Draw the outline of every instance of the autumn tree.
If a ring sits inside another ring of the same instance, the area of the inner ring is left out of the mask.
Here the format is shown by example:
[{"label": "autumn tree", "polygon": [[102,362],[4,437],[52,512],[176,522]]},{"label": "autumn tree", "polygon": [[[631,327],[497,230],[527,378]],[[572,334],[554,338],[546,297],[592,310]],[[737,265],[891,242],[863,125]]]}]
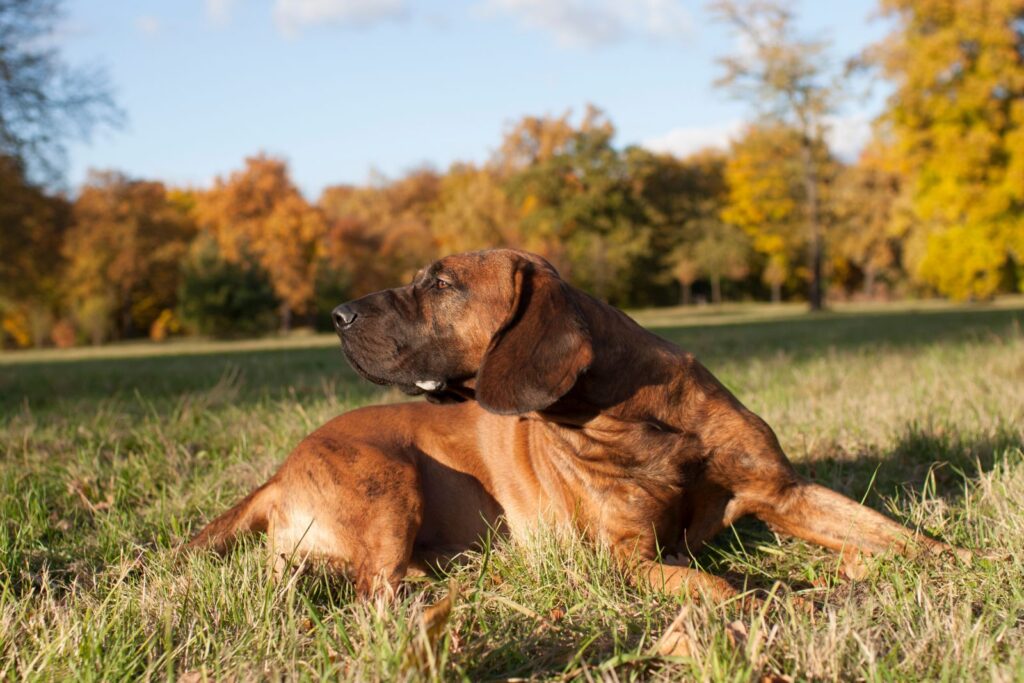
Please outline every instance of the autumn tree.
[{"label": "autumn tree", "polygon": [[70,67],[61,57],[51,38],[62,18],[60,0],[7,0],[0,2],[0,156],[18,160],[36,180],[53,180],[60,177],[65,154],[64,143],[69,138],[84,138],[99,125],[116,125],[122,118],[111,97],[102,71]]},{"label": "autumn tree", "polygon": [[42,345],[46,340],[49,324],[58,311],[60,300],[60,278],[64,265],[61,246],[69,220],[69,206],[62,198],[49,196],[27,179],[23,163],[12,157],[0,156],[0,265],[0,325],[18,345]]},{"label": "autumn tree", "polygon": [[729,194],[721,211],[721,221],[741,228],[751,237],[753,249],[767,257],[768,266],[762,276],[771,289],[773,302],[780,299],[783,285],[793,273],[793,265],[801,261],[800,255],[806,249],[807,237],[802,210],[805,188],[799,152],[801,144],[799,134],[783,125],[751,125],[732,145],[724,172]]},{"label": "autumn tree", "polygon": [[795,35],[794,16],[779,3],[772,0],[714,0],[711,5],[713,12],[731,28],[750,49],[720,60],[725,72],[717,83],[732,94],[753,103],[762,119],[786,125],[797,134],[800,179],[803,186],[803,217],[808,248],[809,302],[812,310],[821,310],[824,299],[823,272],[824,244],[818,193],[821,171],[818,150],[823,147],[827,116],[834,111],[840,91],[838,80],[830,73],[824,41],[802,39]]},{"label": "autumn tree", "polygon": [[896,23],[893,32],[867,54],[894,86],[882,122],[891,137],[900,172],[907,176],[906,191],[916,222],[907,242],[907,258],[913,277],[954,298],[988,298],[1000,290],[1012,264],[1016,264],[1018,282],[1009,284],[1019,288],[1024,259],[1024,4],[1019,0],[881,0],[882,12]]},{"label": "autumn tree", "polygon": [[600,297],[621,303],[629,300],[630,280],[638,259],[649,247],[650,231],[641,199],[630,182],[624,158],[611,144],[614,129],[600,111],[590,107],[571,137],[546,158],[513,174],[507,181],[510,195],[519,210],[524,246],[549,257],[574,282]]},{"label": "autumn tree", "polygon": [[505,246],[520,246],[522,239],[518,231],[518,214],[496,172],[490,168],[480,168],[470,164],[455,164],[441,180],[438,201],[430,216],[431,231],[440,251],[444,253],[450,253]]},{"label": "autumn tree", "polygon": [[431,230],[431,217],[437,206],[441,192],[441,177],[431,168],[414,169],[395,181],[377,175],[366,187],[335,186],[324,189],[318,204],[328,223],[325,245],[325,257],[332,267],[346,274],[352,285],[352,295],[357,296],[408,281],[420,268],[439,256],[438,243]]},{"label": "autumn tree", "polygon": [[309,313],[314,297],[314,285],[322,240],[326,229],[325,222],[319,210],[308,204],[290,178],[285,161],[263,155],[247,158],[243,170],[232,173],[227,179],[216,178],[213,188],[199,197],[196,212],[200,225],[214,236],[221,254],[230,262],[241,263],[251,260],[266,272],[281,304],[280,316],[282,329],[290,328],[293,314]]},{"label": "autumn tree", "polygon": [[856,163],[842,168],[837,177],[832,205],[835,221],[832,249],[834,259],[841,260],[860,276],[863,294],[868,297],[874,297],[881,282],[891,287],[901,274],[902,241],[908,221],[900,219],[906,212],[902,198],[903,178],[894,168],[883,146],[876,142],[863,151]]},{"label": "autumn tree", "polygon": [[194,224],[181,206],[170,200],[163,183],[131,179],[119,172],[91,172],[73,206],[73,223],[64,241],[63,252],[68,261],[66,276],[67,295],[82,323],[91,328],[94,342],[104,337],[103,318],[108,315],[120,336],[129,336],[146,330],[162,311],[173,308],[180,273],[179,265],[195,232]]},{"label": "autumn tree", "polygon": [[491,166],[501,174],[506,176],[547,161],[557,155],[568,151],[573,139],[577,133],[602,124],[602,116],[596,107],[589,104],[578,131],[571,121],[572,111],[567,111],[559,116],[525,116],[515,122],[506,130],[499,148],[491,160]]}]

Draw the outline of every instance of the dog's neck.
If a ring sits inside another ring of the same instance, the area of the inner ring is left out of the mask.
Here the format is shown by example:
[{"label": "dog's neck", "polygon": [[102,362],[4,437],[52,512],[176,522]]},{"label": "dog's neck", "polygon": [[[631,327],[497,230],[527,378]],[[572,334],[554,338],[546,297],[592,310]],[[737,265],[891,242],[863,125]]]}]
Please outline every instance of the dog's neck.
[{"label": "dog's neck", "polygon": [[645,329],[621,311],[586,294],[579,293],[577,303],[586,321],[591,338],[595,341],[593,362],[568,393],[548,409],[537,414],[540,418],[560,423],[582,425],[600,416],[626,422],[643,422],[671,431],[673,420],[668,416],[652,414],[651,405],[664,405],[666,401],[657,401],[668,392],[677,391],[681,374],[676,368],[693,358],[675,345]]}]

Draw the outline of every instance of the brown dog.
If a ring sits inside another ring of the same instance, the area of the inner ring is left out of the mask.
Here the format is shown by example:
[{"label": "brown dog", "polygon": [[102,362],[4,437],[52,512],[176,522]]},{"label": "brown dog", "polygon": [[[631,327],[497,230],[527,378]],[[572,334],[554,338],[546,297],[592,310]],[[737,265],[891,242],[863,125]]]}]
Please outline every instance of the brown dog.
[{"label": "brown dog", "polygon": [[495,250],[446,257],[420,272],[409,286],[378,292],[336,308],[334,318],[346,357],[360,374],[375,383],[396,385],[409,394],[425,394],[433,401],[363,408],[337,417],[304,439],[268,482],[203,529],[189,545],[226,551],[238,532],[267,531],[279,570],[290,558],[314,556],[351,578],[362,595],[394,589],[410,569],[474,547],[491,527],[525,535],[542,520],[576,530],[609,547],[630,571],[661,586],[725,598],[736,591],[724,580],[688,567],[660,563],[661,555],[693,555],[712,535],[751,513],[778,530],[842,552],[944,552],[951,547],[920,535],[829,489],[799,479],[767,424],[748,410],[691,355],[644,329],[621,312],[569,286],[543,258],[512,250]]}]

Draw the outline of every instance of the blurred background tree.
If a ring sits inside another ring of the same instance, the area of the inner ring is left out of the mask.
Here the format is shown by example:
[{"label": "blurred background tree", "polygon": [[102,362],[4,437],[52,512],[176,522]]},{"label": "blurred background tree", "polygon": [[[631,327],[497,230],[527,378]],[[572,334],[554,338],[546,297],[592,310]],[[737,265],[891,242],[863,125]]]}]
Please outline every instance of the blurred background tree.
[{"label": "blurred background tree", "polygon": [[802,201],[808,257],[809,284],[808,297],[811,310],[822,310],[824,303],[824,241],[819,192],[825,148],[826,117],[834,112],[842,92],[842,84],[831,71],[824,41],[803,39],[795,35],[794,15],[780,3],[769,0],[713,0],[711,10],[734,30],[747,51],[720,59],[725,71],[717,83],[734,95],[751,103],[763,120],[779,124],[793,132],[798,147],[799,179],[803,187]]},{"label": "blurred background tree", "polygon": [[[100,80],[64,68],[55,52],[38,49],[30,38],[52,30],[55,2],[0,0],[0,93],[31,91],[17,84],[35,80],[43,95],[0,101],[0,346],[60,345],[186,332],[220,336],[286,330],[296,323],[330,329],[329,311],[341,301],[410,281],[419,268],[445,253],[506,245],[536,251],[551,260],[569,281],[621,306],[684,305],[758,299],[809,301],[814,309],[825,299],[923,296],[984,300],[1024,288],[1024,0],[881,0],[880,8],[891,20],[891,34],[855,60],[894,86],[869,143],[856,160],[841,158],[829,147],[828,123],[845,88],[821,42],[796,37],[791,13],[769,0],[718,0],[712,8],[742,39],[740,54],[725,58],[721,87],[753,104],[753,115],[724,149],[701,150],[683,158],[635,146],[617,146],[613,122],[597,107],[512,120],[485,163],[456,162],[445,170],[419,166],[393,178],[374,173],[365,184],[328,186],[314,203],[301,194],[284,160],[260,153],[208,187],[178,188],[112,171],[93,172],[72,197],[40,183],[47,163],[59,165],[59,144],[75,131],[72,102],[79,102],[84,129],[117,118]],[[77,73],[84,98],[64,98],[54,84]]]},{"label": "blurred background tree", "polygon": [[124,116],[114,104],[103,70],[70,67],[49,40],[62,16],[60,0],[0,0],[0,136],[0,156],[14,159],[34,182],[59,180],[62,176],[65,162],[65,143],[68,139],[87,138],[100,126],[120,124]]},{"label": "blurred background tree", "polygon": [[93,342],[110,334],[122,338],[145,333],[162,312],[175,307],[181,264],[196,230],[184,206],[171,200],[163,183],[130,179],[119,172],[92,172],[73,206],[73,223],[64,240],[63,251],[68,266],[63,278],[67,298],[80,317],[84,308],[92,312],[91,318],[100,315],[97,311],[107,311],[113,317],[107,330],[101,331],[98,324],[89,322]]},{"label": "blurred background tree", "polygon": [[290,329],[293,314],[309,313],[313,298],[317,267],[320,262],[320,245],[326,230],[325,221],[319,209],[308,204],[290,178],[285,161],[261,155],[246,159],[244,170],[233,172],[227,179],[217,177],[211,190],[199,195],[195,212],[199,225],[213,236],[223,257],[232,263],[258,266],[268,277],[280,304],[281,329]]},{"label": "blurred background tree", "polygon": [[1007,278],[1021,282],[1024,259],[1024,4],[1019,0],[881,0],[881,11],[896,23],[889,37],[869,50],[867,57],[895,87],[882,120],[915,219],[907,241],[906,255],[912,277],[953,298],[989,298],[1002,289]]}]

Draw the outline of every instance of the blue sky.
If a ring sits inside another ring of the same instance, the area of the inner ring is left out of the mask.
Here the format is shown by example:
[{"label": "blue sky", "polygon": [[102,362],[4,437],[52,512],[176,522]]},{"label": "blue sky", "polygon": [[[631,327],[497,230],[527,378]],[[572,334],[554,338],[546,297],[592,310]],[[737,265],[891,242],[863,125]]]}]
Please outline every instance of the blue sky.
[{"label": "blue sky", "polygon": [[[249,0],[67,0],[60,45],[71,63],[104,66],[128,122],[122,130],[98,134],[89,144],[72,144],[69,183],[79,185],[89,168],[116,168],[135,176],[200,186],[241,166],[244,157],[262,150],[288,159],[296,182],[312,200],[329,184],[366,182],[373,170],[393,177],[424,163],[444,169],[454,160],[484,161],[499,143],[503,130],[521,115],[582,111],[588,101],[604,109],[619,130],[615,141],[684,153],[709,144],[723,144],[750,110],[712,87],[718,71],[714,58],[737,50],[737,41],[709,18],[704,3],[683,0]],[[814,2],[794,2],[804,33],[827,37],[839,61],[885,34],[885,22],[873,18],[874,1]],[[867,121],[877,112],[882,97],[853,97],[838,117],[833,138],[838,150],[850,155],[864,139]]]}]

